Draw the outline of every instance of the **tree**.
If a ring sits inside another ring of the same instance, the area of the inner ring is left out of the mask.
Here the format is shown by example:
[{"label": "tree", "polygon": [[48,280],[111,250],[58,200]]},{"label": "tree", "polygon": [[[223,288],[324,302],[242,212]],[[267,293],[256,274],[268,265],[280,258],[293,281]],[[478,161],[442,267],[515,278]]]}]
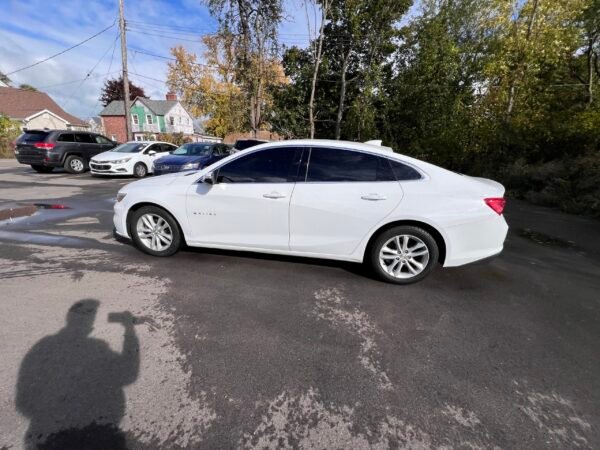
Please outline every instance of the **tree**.
[{"label": "tree", "polygon": [[255,135],[265,121],[265,97],[272,72],[269,67],[277,52],[277,30],[282,18],[282,0],[205,0],[211,12],[220,19],[220,32],[233,37],[235,41],[233,59],[235,63],[235,81],[243,93],[248,104],[249,126]]},{"label": "tree", "polygon": [[36,92],[39,90],[33,86],[29,84],[20,84],[19,87],[21,89],[30,91],[35,92]]},{"label": "tree", "polygon": [[[123,84],[123,80],[122,76],[117,79],[110,79],[106,81],[102,89],[100,99],[99,99],[103,106],[106,106],[116,100],[124,100]],[[129,86],[130,100],[133,100],[138,97],[146,97],[145,90],[129,81]]]},{"label": "tree", "polygon": [[20,132],[20,127],[18,122],[12,120],[7,116],[0,113],[0,157],[14,157],[14,152],[12,151],[12,147],[11,143],[19,136]]}]

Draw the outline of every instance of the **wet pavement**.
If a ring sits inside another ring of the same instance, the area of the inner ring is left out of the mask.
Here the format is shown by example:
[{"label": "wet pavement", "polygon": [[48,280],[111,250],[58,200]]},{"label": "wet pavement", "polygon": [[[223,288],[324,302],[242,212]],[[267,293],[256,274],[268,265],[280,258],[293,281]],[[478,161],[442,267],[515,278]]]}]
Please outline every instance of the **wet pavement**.
[{"label": "wet pavement", "polygon": [[65,204],[70,210],[41,209],[31,216],[0,224],[0,448],[118,449],[181,448],[447,448],[600,448],[600,222],[511,201],[506,214],[511,228],[503,255],[486,263],[451,269],[438,269],[423,283],[402,288],[373,280],[356,264],[231,252],[187,249],[170,258],[153,258],[112,237],[112,204],[119,187],[132,180],[95,178],[62,173],[38,174],[26,167],[0,160],[0,207],[10,202]]}]

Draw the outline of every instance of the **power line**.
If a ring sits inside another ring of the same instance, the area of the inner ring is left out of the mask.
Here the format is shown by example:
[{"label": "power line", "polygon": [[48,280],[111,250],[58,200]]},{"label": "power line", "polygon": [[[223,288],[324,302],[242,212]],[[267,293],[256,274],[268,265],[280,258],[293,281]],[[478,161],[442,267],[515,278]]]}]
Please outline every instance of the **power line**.
[{"label": "power line", "polygon": [[85,78],[81,80],[80,84],[78,86],[64,104],[62,109],[65,109],[73,98],[79,91],[84,82],[88,80],[91,75],[101,62],[111,49],[111,46],[113,49],[119,37],[118,32],[115,38],[112,43],[106,50],[94,65],[87,74]]},{"label": "power line", "polygon": [[105,32],[114,26],[116,22],[114,20],[111,25],[105,28],[97,33],[78,43],[62,51],[37,62],[10,72],[6,74],[8,76],[27,69],[31,68],[63,54],[77,47],[78,47],[96,37]]}]

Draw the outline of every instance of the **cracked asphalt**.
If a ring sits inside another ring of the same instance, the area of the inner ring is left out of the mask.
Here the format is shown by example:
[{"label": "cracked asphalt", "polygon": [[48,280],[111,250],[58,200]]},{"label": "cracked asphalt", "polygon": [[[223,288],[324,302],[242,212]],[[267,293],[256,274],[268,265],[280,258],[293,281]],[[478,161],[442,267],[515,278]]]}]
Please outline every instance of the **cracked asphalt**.
[{"label": "cracked asphalt", "polygon": [[404,448],[411,449],[600,448],[600,222],[510,200],[506,214],[511,229],[503,254],[489,262],[452,269],[437,269],[426,281],[403,288],[373,280],[358,265],[242,253],[188,249],[170,258],[153,258],[112,237],[112,204],[119,187],[132,180],[104,179],[58,173],[38,174],[9,160],[0,160],[0,208],[22,202],[62,203],[70,209],[40,211],[32,216],[0,223],[0,449],[307,448],[331,449]]}]

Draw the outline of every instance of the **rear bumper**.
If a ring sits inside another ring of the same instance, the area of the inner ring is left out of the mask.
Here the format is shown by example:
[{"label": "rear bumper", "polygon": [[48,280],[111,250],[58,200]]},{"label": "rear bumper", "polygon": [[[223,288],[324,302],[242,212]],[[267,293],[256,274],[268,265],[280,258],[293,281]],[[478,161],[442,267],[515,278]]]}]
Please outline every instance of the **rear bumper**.
[{"label": "rear bumper", "polygon": [[48,167],[62,167],[62,162],[56,158],[56,160],[47,158],[43,155],[16,155],[16,158],[19,163],[27,165],[34,165]]},{"label": "rear bumper", "polygon": [[495,215],[486,219],[459,225],[446,228],[447,246],[447,255],[444,263],[444,267],[452,267],[464,265],[496,256],[502,252],[508,229],[508,225],[503,216]]}]

